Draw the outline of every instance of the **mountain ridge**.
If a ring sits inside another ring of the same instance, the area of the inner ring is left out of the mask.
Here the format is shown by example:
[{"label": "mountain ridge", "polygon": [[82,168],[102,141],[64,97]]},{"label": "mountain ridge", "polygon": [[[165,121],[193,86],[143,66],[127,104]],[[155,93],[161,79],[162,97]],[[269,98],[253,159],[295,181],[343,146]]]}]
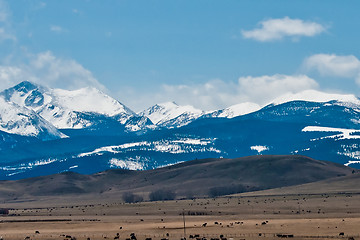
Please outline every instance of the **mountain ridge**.
[{"label": "mountain ridge", "polygon": [[[87,175],[69,172],[52,175],[14,181],[0,181],[0,200],[10,201],[13,199],[20,200],[41,198],[45,196],[70,196],[74,195],[78,197],[82,195],[88,197],[96,195],[100,197],[109,196],[120,198],[123,193],[129,191],[136,194],[146,194],[158,189],[172,189],[180,198],[188,196],[197,197],[209,196],[210,193],[220,187],[228,191],[221,194],[228,194],[234,191],[242,192],[288,186],[317,181],[340,176],[350,175],[355,171],[351,168],[330,162],[315,160],[304,156],[282,155],[266,155],[262,156],[253,156],[231,159],[205,159],[189,161],[171,166],[145,171],[113,170]],[[26,192],[22,190],[26,186]]]}]

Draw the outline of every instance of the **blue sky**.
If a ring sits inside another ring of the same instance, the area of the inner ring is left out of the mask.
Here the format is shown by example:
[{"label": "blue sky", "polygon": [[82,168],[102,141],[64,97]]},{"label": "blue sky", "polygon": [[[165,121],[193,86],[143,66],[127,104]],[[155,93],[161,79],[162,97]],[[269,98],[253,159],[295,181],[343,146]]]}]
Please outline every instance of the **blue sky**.
[{"label": "blue sky", "polygon": [[283,94],[300,92],[309,89],[329,92],[359,94],[360,78],[360,30],[359,1],[303,1],[232,1],[190,0],[154,1],[150,0],[136,1],[57,0],[49,1],[25,0],[0,1],[0,88],[4,89],[24,80],[30,80],[47,86],[73,89],[86,86],[96,86],[136,111],[160,102],[175,101],[180,104],[190,104],[205,110],[227,107],[240,102],[254,102],[262,105]]}]

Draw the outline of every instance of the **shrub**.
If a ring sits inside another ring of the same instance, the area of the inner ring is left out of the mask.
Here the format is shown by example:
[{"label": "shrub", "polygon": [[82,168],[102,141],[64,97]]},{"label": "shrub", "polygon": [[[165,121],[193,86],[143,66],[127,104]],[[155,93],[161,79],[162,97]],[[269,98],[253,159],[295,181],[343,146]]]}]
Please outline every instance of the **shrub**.
[{"label": "shrub", "polygon": [[176,198],[176,194],[172,190],[168,190],[161,189],[154,191],[149,194],[149,197],[150,201],[159,201],[170,200],[174,200]]},{"label": "shrub", "polygon": [[134,193],[129,192],[125,192],[122,196],[123,201],[127,203],[134,203],[143,201],[143,198],[141,196],[133,194]]},{"label": "shrub", "polygon": [[230,186],[216,187],[210,188],[208,193],[209,197],[214,197],[226,195],[232,194],[245,192],[250,191],[258,190],[257,188],[253,187],[248,187],[241,185],[232,185]]},{"label": "shrub", "polygon": [[0,215],[8,215],[9,214],[9,210],[8,209],[0,208]]}]

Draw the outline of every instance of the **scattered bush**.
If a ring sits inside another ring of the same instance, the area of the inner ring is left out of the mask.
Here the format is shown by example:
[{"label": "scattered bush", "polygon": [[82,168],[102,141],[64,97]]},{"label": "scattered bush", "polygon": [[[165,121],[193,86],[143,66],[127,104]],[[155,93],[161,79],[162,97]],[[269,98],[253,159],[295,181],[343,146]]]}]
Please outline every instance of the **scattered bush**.
[{"label": "scattered bush", "polygon": [[246,186],[242,185],[234,185],[230,186],[216,187],[210,188],[208,193],[209,197],[214,197],[226,195],[232,194],[245,192],[258,190],[257,188],[253,187]]},{"label": "scattered bush", "polygon": [[122,196],[123,201],[126,203],[131,203],[142,202],[143,200],[143,198],[141,196],[133,194],[134,193],[129,192],[125,192]]},{"label": "scattered bush", "polygon": [[150,201],[159,201],[170,200],[174,200],[176,197],[176,193],[170,190],[166,190],[160,189],[161,190],[157,190],[150,193],[149,196]]},{"label": "scattered bush", "polygon": [[8,209],[0,208],[0,215],[8,215],[9,214],[9,210]]}]

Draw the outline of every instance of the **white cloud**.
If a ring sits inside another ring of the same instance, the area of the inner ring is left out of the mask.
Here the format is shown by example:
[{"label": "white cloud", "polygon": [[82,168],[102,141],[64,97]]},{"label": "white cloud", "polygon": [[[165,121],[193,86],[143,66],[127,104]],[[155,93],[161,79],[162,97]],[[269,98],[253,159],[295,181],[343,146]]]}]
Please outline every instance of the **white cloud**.
[{"label": "white cloud", "polygon": [[212,80],[201,84],[175,85],[164,85],[155,93],[148,91],[142,95],[135,92],[131,94],[130,91],[126,91],[127,96],[124,95],[124,90],[119,97],[128,101],[124,103],[137,110],[142,110],[151,105],[161,102],[174,101],[182,105],[191,105],[204,110],[211,110],[224,108],[244,102],[252,102],[262,106],[269,103],[279,96],[286,94],[294,94],[306,90],[318,88],[318,83],[305,75],[283,75],[278,74],[270,76],[265,75],[257,77],[249,76],[239,78],[237,82],[228,82],[218,79]]},{"label": "white cloud", "polygon": [[337,55],[333,54],[315,54],[305,59],[303,66],[306,71],[313,71],[313,70],[317,71],[320,75],[324,76],[328,76],[348,78],[355,78],[359,80],[360,72],[360,62],[358,58],[352,55],[342,56]]},{"label": "white cloud", "polygon": [[11,66],[0,66],[0,80],[1,78],[0,85],[0,89],[3,89],[11,87],[16,83],[15,79],[21,79],[25,76],[23,76],[23,72],[19,67]]},{"label": "white cloud", "polygon": [[244,95],[251,101],[260,103],[267,103],[279,96],[288,93],[294,93],[310,89],[314,89],[318,87],[318,83],[314,80],[305,75],[285,75],[275,74],[277,75],[268,76],[268,75],[257,77],[251,77],[251,76],[239,78],[239,83],[238,87],[240,93]]},{"label": "white cloud", "polygon": [[24,80],[29,80],[42,85],[54,88],[72,89],[76,89],[89,86],[95,87],[106,92],[106,88],[101,84],[100,84],[90,71],[85,68],[73,59],[65,59],[56,57],[49,51],[33,55],[29,56],[28,63],[16,66],[0,66],[0,76],[2,80],[0,87],[2,89],[12,86]]},{"label": "white cloud", "polygon": [[323,32],[327,29],[324,26],[318,23],[309,21],[304,21],[300,19],[292,19],[288,17],[285,17],[281,19],[270,19],[259,23],[261,27],[259,28],[247,31],[242,29],[242,34],[244,38],[257,40],[263,42],[269,41],[280,40],[286,37],[290,37],[297,38],[303,36],[309,37],[314,36]]},{"label": "white cloud", "polygon": [[50,28],[51,31],[57,33],[63,33],[67,31],[67,30],[61,27],[62,26],[55,25],[51,25]]},{"label": "white cloud", "polygon": [[7,5],[5,1],[1,0],[0,1],[0,22],[6,22],[8,20],[9,14],[9,10]]},{"label": "white cloud", "polygon": [[16,37],[15,36],[12,32],[9,19],[11,13],[5,1],[1,0],[0,1],[0,42],[5,40],[9,40],[16,41]]},{"label": "white cloud", "polygon": [[7,30],[5,28],[1,27],[0,28],[0,41],[7,40],[11,40],[15,41],[16,39],[16,37]]}]

